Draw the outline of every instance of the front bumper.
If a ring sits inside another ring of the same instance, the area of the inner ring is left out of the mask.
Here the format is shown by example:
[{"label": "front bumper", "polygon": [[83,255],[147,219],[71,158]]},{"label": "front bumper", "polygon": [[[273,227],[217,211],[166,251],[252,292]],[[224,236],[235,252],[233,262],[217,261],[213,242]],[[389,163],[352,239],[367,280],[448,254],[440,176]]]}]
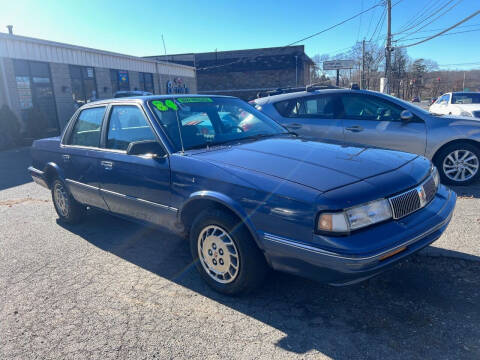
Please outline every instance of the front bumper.
[{"label": "front bumper", "polygon": [[[342,238],[340,250],[326,249],[315,244],[315,234],[312,242],[304,242],[271,234],[263,233],[263,242],[265,254],[267,259],[274,269],[292,273],[334,285],[347,285],[367,279],[383,271],[390,266],[427,246],[439,238],[446,228],[452,216],[456,201],[456,194],[448,188],[441,186],[434,199],[424,208],[402,219],[389,221],[379,224]],[[339,243],[339,237],[322,237],[322,241],[329,240],[332,244]],[[382,244],[382,248],[376,248],[374,244]]]}]

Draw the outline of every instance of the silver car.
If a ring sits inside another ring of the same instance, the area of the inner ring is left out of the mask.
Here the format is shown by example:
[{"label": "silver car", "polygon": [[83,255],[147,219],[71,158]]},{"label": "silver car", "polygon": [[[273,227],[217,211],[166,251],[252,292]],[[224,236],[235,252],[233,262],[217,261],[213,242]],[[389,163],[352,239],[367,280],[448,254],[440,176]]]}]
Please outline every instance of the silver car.
[{"label": "silver car", "polygon": [[476,180],[480,175],[479,167],[480,157],[480,122],[471,118],[434,115],[416,106],[391,96],[373,91],[342,89],[323,89],[307,88],[308,91],[285,93],[256,99],[250,103],[289,129],[303,137],[337,142],[366,145],[415,153],[431,159],[438,168],[444,183],[455,185],[466,185]]}]

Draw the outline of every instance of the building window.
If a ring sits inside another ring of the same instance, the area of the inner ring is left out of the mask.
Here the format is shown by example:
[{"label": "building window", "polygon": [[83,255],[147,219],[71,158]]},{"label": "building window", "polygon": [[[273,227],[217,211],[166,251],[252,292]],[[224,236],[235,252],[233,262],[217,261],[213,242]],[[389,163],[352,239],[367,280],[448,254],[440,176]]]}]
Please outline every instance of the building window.
[{"label": "building window", "polygon": [[95,72],[93,67],[87,67],[72,65],[70,65],[70,74],[72,86],[72,94],[73,100],[78,107],[83,105],[88,102],[93,101],[97,99],[97,90],[96,85]]},{"label": "building window", "polygon": [[139,79],[140,89],[138,90],[141,90],[149,92],[154,93],[153,74],[149,73],[144,73],[140,72],[139,75]]},{"label": "building window", "polygon": [[126,91],[130,90],[129,80],[129,76],[128,71],[111,69],[110,71],[112,84],[112,92],[114,93],[118,91]]},{"label": "building window", "polygon": [[57,115],[56,104],[51,79],[50,68],[48,63],[15,59],[13,61],[18,97],[19,97],[21,113],[23,119],[31,136],[38,137],[51,134],[58,134],[60,128]]}]

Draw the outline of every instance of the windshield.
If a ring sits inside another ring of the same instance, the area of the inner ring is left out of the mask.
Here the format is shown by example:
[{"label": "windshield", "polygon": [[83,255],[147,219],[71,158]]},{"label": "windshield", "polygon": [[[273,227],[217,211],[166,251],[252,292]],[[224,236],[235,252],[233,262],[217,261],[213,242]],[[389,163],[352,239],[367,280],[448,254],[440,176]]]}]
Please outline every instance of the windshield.
[{"label": "windshield", "polygon": [[280,134],[287,133],[284,128],[246,103],[239,99],[214,97],[177,97],[179,98],[153,100],[149,101],[150,106],[163,129],[175,147],[176,151],[184,149],[200,148],[208,146],[250,138],[273,136]]},{"label": "windshield", "polygon": [[452,97],[452,99],[451,103],[454,104],[480,104],[480,93],[454,93]]}]

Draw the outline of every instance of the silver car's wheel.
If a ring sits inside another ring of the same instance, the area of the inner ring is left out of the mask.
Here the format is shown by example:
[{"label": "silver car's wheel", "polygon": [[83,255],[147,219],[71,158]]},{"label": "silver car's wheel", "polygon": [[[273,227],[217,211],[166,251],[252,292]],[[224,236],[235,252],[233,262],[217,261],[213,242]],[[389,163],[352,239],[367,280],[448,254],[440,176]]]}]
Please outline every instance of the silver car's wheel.
[{"label": "silver car's wheel", "polygon": [[198,256],[201,263],[207,274],[215,281],[222,284],[227,284],[233,282],[236,278],[239,272],[239,254],[236,245],[228,233],[223,229],[215,225],[208,225],[201,230],[197,240],[198,252]]},{"label": "silver car's wheel", "polygon": [[61,216],[66,217],[68,216],[68,212],[69,206],[68,207],[69,198],[64,187],[63,187],[62,183],[58,182],[56,182],[53,191],[53,197],[56,207],[59,212]]},{"label": "silver car's wheel", "polygon": [[479,159],[476,154],[471,151],[462,149],[458,149],[453,151],[446,156],[445,157],[442,165],[445,176],[452,181],[457,182],[461,182],[468,181],[477,175],[479,168]]}]

